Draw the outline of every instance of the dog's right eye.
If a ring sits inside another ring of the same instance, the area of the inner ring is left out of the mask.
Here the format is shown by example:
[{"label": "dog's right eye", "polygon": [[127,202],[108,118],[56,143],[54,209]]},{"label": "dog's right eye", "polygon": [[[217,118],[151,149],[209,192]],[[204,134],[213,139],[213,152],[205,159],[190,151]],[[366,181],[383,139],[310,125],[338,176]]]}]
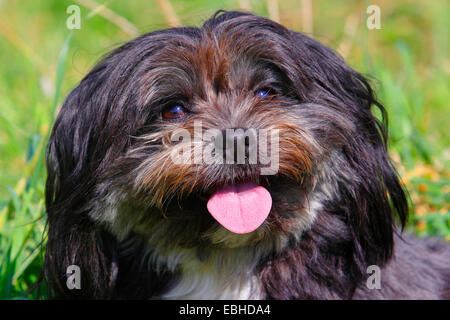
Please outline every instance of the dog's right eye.
[{"label": "dog's right eye", "polygon": [[260,89],[255,92],[255,96],[260,99],[263,99],[273,95],[277,94],[277,91],[274,89],[269,87],[265,87]]},{"label": "dog's right eye", "polygon": [[187,111],[182,105],[178,104],[167,107],[163,110],[162,115],[163,118],[169,120],[179,119],[183,118],[187,115]]},{"label": "dog's right eye", "polygon": [[259,98],[264,98],[268,97],[270,93],[269,94],[269,89],[261,89],[256,92],[256,96]]}]

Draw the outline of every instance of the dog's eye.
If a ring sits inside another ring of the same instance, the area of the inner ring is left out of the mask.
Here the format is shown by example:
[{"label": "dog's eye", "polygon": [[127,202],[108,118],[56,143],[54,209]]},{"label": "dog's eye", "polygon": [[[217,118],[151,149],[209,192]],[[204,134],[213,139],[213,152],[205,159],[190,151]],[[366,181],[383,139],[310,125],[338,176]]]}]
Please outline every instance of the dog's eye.
[{"label": "dog's eye", "polygon": [[264,98],[268,97],[271,93],[271,90],[267,88],[262,88],[264,89],[261,89],[256,92],[256,96],[259,98]]},{"label": "dog's eye", "polygon": [[162,115],[163,118],[165,119],[169,119],[169,120],[182,118],[186,116],[187,112],[187,110],[182,106],[178,104],[169,107],[163,110]]}]

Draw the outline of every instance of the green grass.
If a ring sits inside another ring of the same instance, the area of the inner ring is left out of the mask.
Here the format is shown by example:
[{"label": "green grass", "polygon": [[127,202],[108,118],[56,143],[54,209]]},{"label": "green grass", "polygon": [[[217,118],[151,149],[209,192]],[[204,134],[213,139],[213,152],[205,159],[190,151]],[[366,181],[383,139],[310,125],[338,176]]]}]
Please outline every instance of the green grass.
[{"label": "green grass", "polygon": [[[43,256],[45,217],[44,194],[45,176],[44,149],[54,117],[65,96],[101,56],[117,45],[132,38],[131,33],[86,7],[80,6],[83,19],[81,29],[71,32],[65,27],[66,9],[73,1],[44,0],[20,2],[0,1],[0,136],[0,299],[46,299],[46,289],[32,290],[32,285],[39,279]],[[450,23],[446,14],[450,9],[448,1],[376,1],[382,11],[382,29],[369,31],[365,26],[365,9],[368,2],[319,0],[313,2],[314,37],[335,49],[347,44],[346,59],[351,66],[373,79],[379,98],[387,108],[390,118],[390,150],[411,197],[411,228],[418,234],[440,236],[450,240],[450,131],[448,127],[449,118],[450,84],[449,37]],[[167,26],[166,18],[156,1],[129,2],[107,1],[106,6],[133,23],[141,33]],[[209,0],[179,1],[171,0],[175,11],[184,25],[196,25],[218,9],[239,9],[239,1],[213,1]],[[279,1],[281,23],[300,32],[302,28],[300,1]],[[250,1],[254,13],[269,16],[265,1]]]}]

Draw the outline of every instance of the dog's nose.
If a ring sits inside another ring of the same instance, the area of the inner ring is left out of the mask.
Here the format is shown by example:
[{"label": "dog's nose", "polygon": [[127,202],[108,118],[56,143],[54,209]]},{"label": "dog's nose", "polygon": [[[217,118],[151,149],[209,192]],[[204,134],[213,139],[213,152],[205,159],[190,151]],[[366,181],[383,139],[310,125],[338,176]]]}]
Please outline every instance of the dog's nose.
[{"label": "dog's nose", "polygon": [[236,128],[231,128],[226,130],[222,130],[223,152],[223,156],[226,163],[231,164],[242,164],[251,163],[255,159],[256,164],[256,150],[257,139],[256,130],[252,129]]}]

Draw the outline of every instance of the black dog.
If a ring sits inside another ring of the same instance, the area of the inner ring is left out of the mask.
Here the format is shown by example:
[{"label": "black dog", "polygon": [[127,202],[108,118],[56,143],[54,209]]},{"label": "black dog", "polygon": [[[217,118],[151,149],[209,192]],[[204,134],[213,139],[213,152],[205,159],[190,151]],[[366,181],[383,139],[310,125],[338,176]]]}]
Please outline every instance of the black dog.
[{"label": "black dog", "polygon": [[[49,142],[47,159],[48,173],[46,196],[49,229],[44,272],[55,297],[62,298],[336,299],[418,299],[450,298],[450,248],[436,240],[419,240],[409,235],[399,238],[395,220],[403,227],[408,213],[406,197],[386,150],[386,124],[378,121],[371,113],[371,106],[379,109],[386,120],[385,109],[376,99],[366,79],[346,65],[332,50],[311,39],[267,19],[244,13],[220,11],[199,28],[176,28],[149,33],[129,42],[115,50],[99,63],[68,96],[58,116]],[[66,270],[72,264],[81,269],[81,289],[68,290]],[[205,161],[206,147],[213,141],[212,161]],[[194,139],[173,139],[178,133],[190,133]],[[197,137],[208,131],[214,133],[209,140]],[[375,273],[373,285],[367,284],[372,269]],[[232,139],[220,134],[228,130],[233,131]],[[275,168],[274,172],[262,173],[269,167]],[[250,153],[257,148],[256,159]],[[182,161],[175,157],[182,152]]]}]

